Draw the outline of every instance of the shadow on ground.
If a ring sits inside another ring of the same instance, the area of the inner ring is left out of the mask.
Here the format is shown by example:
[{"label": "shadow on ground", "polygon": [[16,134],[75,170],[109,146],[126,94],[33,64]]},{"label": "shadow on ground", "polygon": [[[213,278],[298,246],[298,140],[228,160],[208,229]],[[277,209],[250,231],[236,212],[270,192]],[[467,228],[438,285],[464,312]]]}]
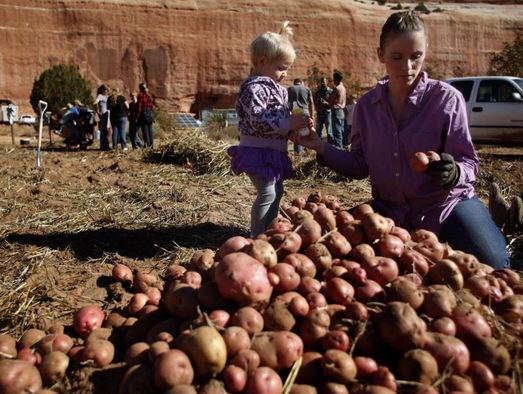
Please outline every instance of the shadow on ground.
[{"label": "shadow on ground", "polygon": [[205,248],[216,249],[227,239],[236,235],[249,236],[244,229],[233,226],[222,226],[209,222],[189,226],[136,229],[105,228],[74,233],[69,232],[45,234],[11,234],[0,240],[0,243],[4,242],[43,247],[59,250],[70,249],[78,259],[83,260],[100,258],[105,253],[117,253],[121,256],[137,259],[151,258],[161,253],[165,250],[169,251],[181,247],[201,249]]}]

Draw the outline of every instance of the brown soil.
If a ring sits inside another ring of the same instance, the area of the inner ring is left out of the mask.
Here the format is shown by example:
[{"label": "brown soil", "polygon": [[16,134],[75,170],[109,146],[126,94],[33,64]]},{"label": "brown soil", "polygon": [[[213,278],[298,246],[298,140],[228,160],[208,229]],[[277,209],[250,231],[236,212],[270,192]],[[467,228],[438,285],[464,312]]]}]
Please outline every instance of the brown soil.
[{"label": "brown soil", "polygon": [[[172,263],[185,263],[194,250],[205,248],[215,249],[231,235],[247,235],[249,211],[255,194],[245,177],[206,175],[195,175],[189,167],[146,161],[141,151],[115,152],[101,152],[93,148],[86,151],[65,151],[59,136],[53,136],[54,147],[49,147],[48,138],[44,138],[41,170],[35,170],[35,140],[27,147],[21,147],[18,143],[21,136],[33,137],[34,130],[26,127],[15,128],[17,145],[12,148],[9,127],[1,126],[0,187],[2,196],[0,204],[0,332],[8,332],[17,336],[30,327],[48,328],[54,320],[70,326],[73,311],[84,304],[95,303],[108,310],[124,306],[131,294],[109,285],[113,262],[123,262],[133,268],[146,268],[160,273]],[[486,202],[488,184],[497,180],[506,196],[523,195],[523,147],[505,147],[490,145],[477,145],[481,160],[481,171],[477,188],[479,196]],[[76,368],[54,389],[60,392],[114,392],[123,372],[121,364],[113,364],[110,368],[95,370],[88,367]],[[306,196],[315,189],[337,196],[345,207],[369,200],[369,188],[362,183],[321,181],[294,181],[286,182],[286,202],[297,196]],[[163,141],[156,141],[158,147]]]}]

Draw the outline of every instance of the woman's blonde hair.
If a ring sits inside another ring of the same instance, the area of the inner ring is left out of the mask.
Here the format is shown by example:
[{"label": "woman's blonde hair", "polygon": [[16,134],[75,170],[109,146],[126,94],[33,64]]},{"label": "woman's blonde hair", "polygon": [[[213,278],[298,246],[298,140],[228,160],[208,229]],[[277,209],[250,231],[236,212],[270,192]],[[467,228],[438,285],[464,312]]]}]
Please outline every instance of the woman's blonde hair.
[{"label": "woman's blonde hair", "polygon": [[292,29],[289,25],[289,21],[284,21],[279,33],[271,32],[266,32],[260,35],[250,44],[251,58],[253,63],[258,59],[265,56],[269,61],[273,61],[283,59],[287,61],[294,62],[296,56],[295,51],[291,42],[290,39],[293,35]]}]

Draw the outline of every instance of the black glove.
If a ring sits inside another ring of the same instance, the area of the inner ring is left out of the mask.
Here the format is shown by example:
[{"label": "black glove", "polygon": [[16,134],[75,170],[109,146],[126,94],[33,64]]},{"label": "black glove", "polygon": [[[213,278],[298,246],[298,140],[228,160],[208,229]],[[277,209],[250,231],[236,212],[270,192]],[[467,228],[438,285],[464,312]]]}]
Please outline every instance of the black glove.
[{"label": "black glove", "polygon": [[441,186],[445,189],[449,189],[456,185],[459,179],[460,175],[460,168],[456,164],[452,155],[445,153],[440,154],[441,160],[437,161],[433,161],[429,163],[427,168],[426,173],[434,178],[438,183]]}]

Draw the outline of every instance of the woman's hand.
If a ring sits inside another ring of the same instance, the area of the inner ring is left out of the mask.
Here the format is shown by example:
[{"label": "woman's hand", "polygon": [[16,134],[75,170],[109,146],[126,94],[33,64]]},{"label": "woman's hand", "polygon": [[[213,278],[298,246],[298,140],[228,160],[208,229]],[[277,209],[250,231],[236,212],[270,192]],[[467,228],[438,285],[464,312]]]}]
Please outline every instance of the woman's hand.
[{"label": "woman's hand", "polygon": [[306,136],[301,136],[299,130],[290,131],[292,132],[289,135],[289,139],[295,143],[302,145],[307,148],[311,149],[318,153],[318,154],[323,155],[324,149],[324,143],[318,135],[315,129],[312,125],[312,121],[311,119],[308,126],[310,133]]}]

